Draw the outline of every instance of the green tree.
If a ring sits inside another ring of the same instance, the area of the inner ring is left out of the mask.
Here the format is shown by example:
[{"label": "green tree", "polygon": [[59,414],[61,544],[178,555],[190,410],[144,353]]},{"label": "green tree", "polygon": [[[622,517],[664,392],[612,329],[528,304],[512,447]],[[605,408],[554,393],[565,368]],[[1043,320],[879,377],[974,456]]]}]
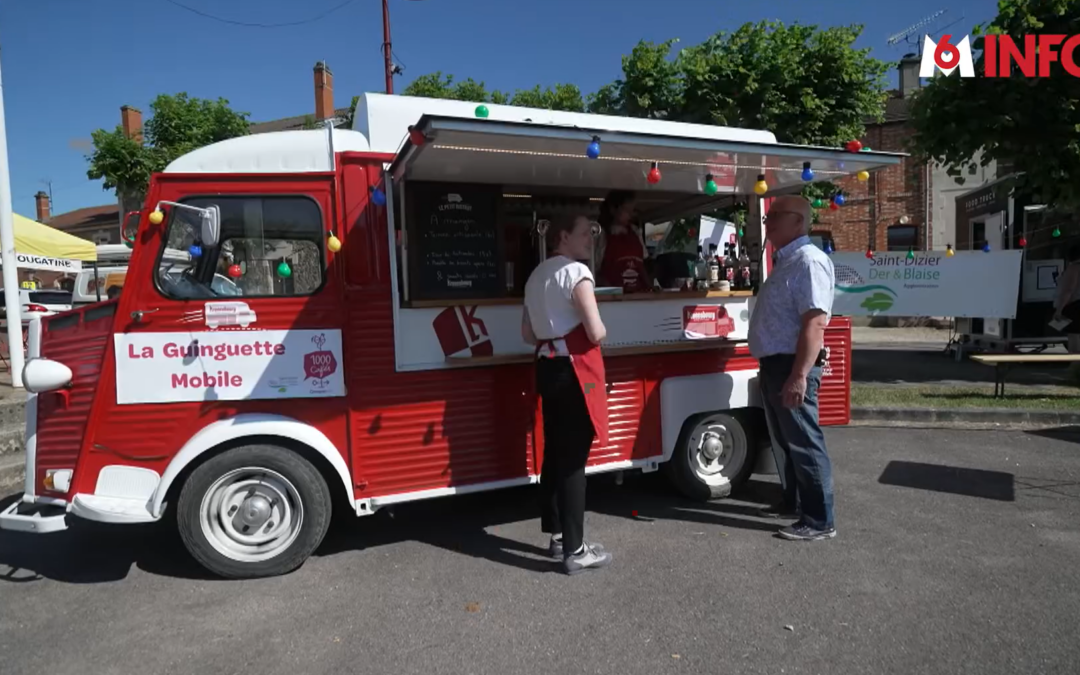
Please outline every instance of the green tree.
[{"label": "green tree", "polygon": [[[1080,208],[1080,79],[1065,74],[1058,63],[1049,78],[1027,78],[1014,71],[1011,77],[984,78],[984,54],[976,54],[974,78],[962,78],[957,74],[936,77],[917,95],[909,111],[915,132],[911,149],[948,167],[950,174],[962,180],[965,173],[974,173],[979,163],[986,165],[992,160],[1012,165],[1020,174],[1017,187],[1045,202],[1068,208]],[[1080,17],[1080,0],[999,0],[997,18],[972,30],[974,35],[992,34],[1013,36],[1021,46],[1025,34],[1075,34]],[[982,50],[983,38],[976,38],[974,52]]]},{"label": "green tree", "polygon": [[455,83],[453,75],[445,75],[439,71],[434,73],[424,75],[419,77],[409,84],[402,93],[409,96],[468,101],[499,103],[507,103],[509,98],[505,93],[495,90],[488,92],[483,82],[477,82],[471,78]]},{"label": "green tree", "polygon": [[869,56],[869,50],[853,48],[862,30],[861,26],[819,27],[777,22],[748,23],[731,33],[719,32],[700,44],[681,50],[673,59],[670,53],[675,40],[660,43],[640,42],[623,61],[623,77],[600,89],[588,102],[591,112],[770,130],[783,142],[836,146],[864,134],[866,119],[881,119],[885,97],[885,75],[890,65]]},{"label": "green tree", "polygon": [[174,95],[160,95],[150,104],[151,116],[145,123],[142,138],[129,138],[119,125],[112,131],[101,129],[92,132],[94,151],[87,157],[89,164],[87,174],[90,179],[103,181],[103,189],[115,189],[123,202],[125,210],[139,207],[153,173],[163,170],[168,163],[187,152],[212,143],[248,133],[248,113],[239,113],[232,110],[225,99],[209,100],[190,97],[185,93]]},{"label": "green tree", "polygon": [[510,100],[510,105],[543,109],[579,112],[585,112],[585,103],[581,91],[576,85],[568,84],[556,84],[554,88],[542,88],[538,85],[529,90],[517,90]]},{"label": "green tree", "polygon": [[683,106],[683,85],[677,63],[669,58],[671,48],[678,41],[674,39],[659,43],[640,41],[630,53],[622,58],[623,77],[601,88],[589,98],[589,111],[594,113],[647,118],[680,120]]}]

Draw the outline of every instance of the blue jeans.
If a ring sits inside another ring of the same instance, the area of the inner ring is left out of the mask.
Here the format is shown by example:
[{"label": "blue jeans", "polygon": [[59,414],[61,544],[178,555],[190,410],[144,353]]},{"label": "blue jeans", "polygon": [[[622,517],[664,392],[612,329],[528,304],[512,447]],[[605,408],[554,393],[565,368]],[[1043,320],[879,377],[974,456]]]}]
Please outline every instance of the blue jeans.
[{"label": "blue jeans", "polygon": [[760,359],[760,373],[759,380],[766,417],[772,441],[773,454],[781,482],[785,505],[798,509],[803,523],[819,530],[834,528],[833,483],[831,466],[819,420],[817,396],[821,380],[821,368],[815,366],[808,375],[806,395],[801,405],[793,409],[784,407],[782,400],[782,388],[791,373],[794,362],[794,355],[776,355]]}]

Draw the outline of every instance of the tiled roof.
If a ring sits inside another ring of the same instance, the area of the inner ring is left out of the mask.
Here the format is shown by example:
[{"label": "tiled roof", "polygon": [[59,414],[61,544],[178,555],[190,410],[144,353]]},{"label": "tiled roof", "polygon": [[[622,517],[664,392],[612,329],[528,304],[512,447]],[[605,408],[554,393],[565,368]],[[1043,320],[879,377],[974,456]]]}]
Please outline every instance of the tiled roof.
[{"label": "tiled roof", "polygon": [[45,223],[49,226],[60,230],[68,230],[85,227],[115,227],[119,225],[119,206],[115,203],[98,206],[83,208],[53,216]]},{"label": "tiled roof", "polygon": [[903,97],[898,90],[890,90],[888,93],[889,98],[885,102],[884,118],[880,121],[870,119],[865,120],[867,125],[887,123],[906,122],[908,119],[908,107],[911,99]]},{"label": "tiled roof", "polygon": [[[254,134],[271,132],[303,129],[305,124],[309,119],[314,122],[314,114],[308,114],[264,122],[254,123],[250,125],[250,133]],[[350,111],[350,107],[340,108],[335,110],[335,117],[343,117],[348,115]]]}]

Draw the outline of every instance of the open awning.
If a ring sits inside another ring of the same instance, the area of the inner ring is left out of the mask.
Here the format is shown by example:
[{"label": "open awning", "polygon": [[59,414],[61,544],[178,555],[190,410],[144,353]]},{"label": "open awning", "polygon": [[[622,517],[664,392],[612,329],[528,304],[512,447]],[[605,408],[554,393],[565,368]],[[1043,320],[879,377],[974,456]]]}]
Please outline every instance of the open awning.
[{"label": "open awning", "polygon": [[[904,153],[850,152],[841,149],[773,143],[726,141],[513,122],[424,115],[415,126],[426,138],[419,146],[408,138],[389,169],[394,180],[444,181],[529,186],[553,186],[602,190],[621,189],[702,195],[707,176],[711,175],[718,188],[716,196],[754,194],[754,185],[763,173],[769,189],[765,196],[797,191],[804,183],[802,173],[808,161],[816,180],[827,180],[899,164]],[[588,159],[585,150],[594,137],[599,139],[601,150],[598,159]],[[655,163],[661,174],[660,183],[650,184],[645,178]]]},{"label": "open awning", "polygon": [[71,235],[20,215],[13,213],[17,267],[22,268],[78,273],[82,266],[82,262],[95,261],[97,257],[95,245],[91,242]]}]

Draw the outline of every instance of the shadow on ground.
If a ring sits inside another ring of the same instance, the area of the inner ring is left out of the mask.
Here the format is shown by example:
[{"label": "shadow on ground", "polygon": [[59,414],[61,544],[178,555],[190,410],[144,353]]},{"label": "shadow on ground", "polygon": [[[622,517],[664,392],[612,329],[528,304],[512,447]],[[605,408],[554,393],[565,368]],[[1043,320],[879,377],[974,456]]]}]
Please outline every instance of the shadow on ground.
[{"label": "shadow on ground", "polygon": [[[325,556],[391,545],[406,541],[418,541],[454,552],[538,572],[556,571],[555,565],[547,556],[545,535],[540,534],[536,486],[399,505],[358,520],[347,514],[336,519],[316,556]],[[0,583],[29,583],[43,579],[79,584],[107,583],[125,578],[133,567],[152,574],[189,579],[215,580],[189,556],[173,527],[165,522],[145,525],[108,526],[71,517],[69,530],[44,536],[0,531]],[[779,486],[766,480],[750,480],[735,499],[708,503],[691,502],[676,495],[659,475],[628,475],[622,487],[615,484],[613,475],[597,476],[589,480],[588,511],[636,520],[678,520],[732,528],[775,532],[776,522],[755,517],[758,506],[779,500]],[[487,528],[536,519],[537,533],[528,544],[493,534]],[[14,501],[14,496],[0,502],[0,509]]]},{"label": "shadow on ground", "polygon": [[1027,434],[1050,439],[1070,442],[1080,444],[1080,426],[1073,425],[1046,429],[1039,429],[1026,431]]},{"label": "shadow on ground", "polygon": [[1015,501],[1014,477],[1012,473],[903,461],[890,461],[879,479],[880,484],[1002,501]]}]

